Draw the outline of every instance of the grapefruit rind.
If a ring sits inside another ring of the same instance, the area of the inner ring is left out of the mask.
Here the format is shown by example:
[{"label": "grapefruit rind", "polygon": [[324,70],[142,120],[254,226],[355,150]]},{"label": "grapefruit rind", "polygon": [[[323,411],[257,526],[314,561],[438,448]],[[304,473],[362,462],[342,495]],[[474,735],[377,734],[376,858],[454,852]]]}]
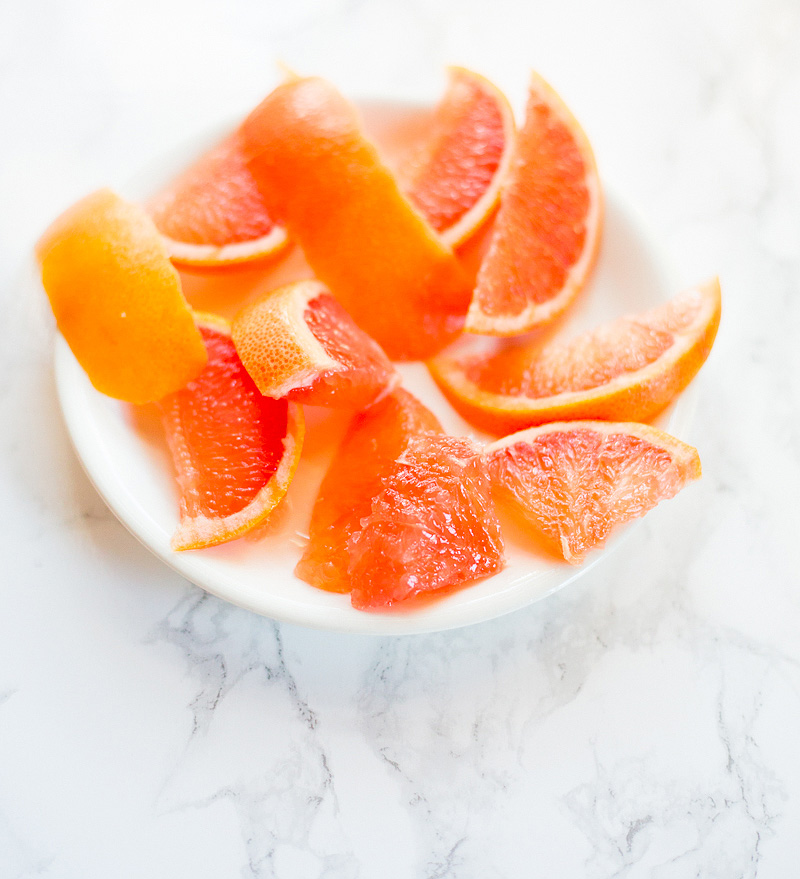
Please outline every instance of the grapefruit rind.
[{"label": "grapefruit rind", "polygon": [[473,425],[491,433],[500,434],[538,424],[569,419],[600,419],[608,421],[643,421],[652,418],[665,408],[677,394],[686,388],[708,357],[718,329],[721,311],[721,298],[719,280],[715,278],[685,292],[696,292],[701,302],[696,318],[683,332],[675,333],[675,343],[657,359],[641,369],[620,375],[599,387],[587,390],[567,392],[540,398],[493,393],[485,390],[466,376],[462,358],[449,358],[444,354],[427,362],[432,377],[456,410]]},{"label": "grapefruit rind", "polygon": [[363,330],[373,337],[392,359],[423,359],[439,350],[459,333],[472,287],[461,264],[403,193],[376,148],[366,137],[356,108],[324,80],[314,77],[282,83],[249,115],[240,128],[244,157],[270,211],[284,223],[291,237],[299,243],[312,270]]},{"label": "grapefruit rind", "polygon": [[204,244],[196,244],[181,242],[162,234],[166,249],[171,260],[181,265],[201,267],[236,265],[262,260],[277,254],[290,243],[284,227],[276,225],[268,234],[259,238],[224,245]]},{"label": "grapefruit rind", "polygon": [[[465,331],[469,333],[502,336],[519,335],[549,323],[565,312],[583,288],[597,260],[602,235],[604,210],[602,189],[593,151],[587,135],[559,95],[539,74],[531,72],[530,95],[549,108],[570,132],[579,148],[586,170],[584,181],[589,194],[589,207],[584,219],[587,234],[581,256],[571,267],[559,292],[547,301],[529,303],[519,314],[491,315],[485,312],[481,304],[481,286],[486,275],[483,267],[479,273],[475,292],[466,318]],[[491,264],[497,246],[493,237],[484,260],[484,266]],[[511,155],[509,173],[513,173],[514,164],[521,161],[516,155]],[[504,190],[501,186],[499,222],[502,218]]]},{"label": "grapefruit rind", "polygon": [[41,236],[35,248],[44,287],[62,335],[95,388],[105,395],[138,404],[154,401],[181,388],[201,371],[207,359],[206,350],[185,298],[178,273],[170,261],[157,227],[142,208],[124,200],[109,189],[102,189],[85,196],[62,213]]},{"label": "grapefruit rind", "polygon": [[[232,325],[232,335],[239,357],[262,395],[278,399],[297,389],[309,387],[322,371],[341,372],[345,366],[331,357],[309,328],[304,317],[308,304],[320,295],[328,292],[326,286],[315,280],[305,280],[288,284],[269,293],[242,309],[234,318]],[[274,365],[278,355],[287,366],[288,375],[284,381],[276,381]],[[275,351],[274,343],[279,337],[280,351]]]}]

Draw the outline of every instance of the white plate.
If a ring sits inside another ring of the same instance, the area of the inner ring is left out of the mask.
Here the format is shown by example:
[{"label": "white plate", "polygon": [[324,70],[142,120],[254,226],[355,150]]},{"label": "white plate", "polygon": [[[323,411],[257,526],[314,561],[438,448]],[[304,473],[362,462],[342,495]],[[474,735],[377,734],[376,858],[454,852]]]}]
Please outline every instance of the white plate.
[{"label": "white plate", "polygon": [[[619,539],[578,568],[542,557],[506,535],[507,566],[501,573],[414,611],[377,614],[353,610],[347,596],[320,591],[295,578],[293,568],[300,555],[315,494],[334,446],[333,439],[345,431],[345,417],[308,409],[308,433],[302,461],[286,499],[257,539],[244,538],[219,547],[176,554],[168,545],[177,522],[177,497],[168,454],[159,439],[134,423],[131,407],[96,393],[61,336],[56,337],[55,364],[58,393],[65,422],[84,469],[106,503],[133,535],[168,565],[194,583],[221,598],[274,619],[334,631],[383,634],[403,634],[443,630],[487,620],[528,605],[569,584],[607,555]],[[662,253],[625,202],[606,188],[606,223],[600,259],[589,289],[564,330],[568,333],[661,303],[678,292]],[[436,412],[447,431],[483,438],[451,409],[420,363],[401,366],[405,386]],[[197,139],[138,176],[124,194],[131,198],[144,197],[220,134]],[[695,405],[691,387],[656,423],[678,437],[685,436]],[[209,303],[194,301],[199,308]]]}]

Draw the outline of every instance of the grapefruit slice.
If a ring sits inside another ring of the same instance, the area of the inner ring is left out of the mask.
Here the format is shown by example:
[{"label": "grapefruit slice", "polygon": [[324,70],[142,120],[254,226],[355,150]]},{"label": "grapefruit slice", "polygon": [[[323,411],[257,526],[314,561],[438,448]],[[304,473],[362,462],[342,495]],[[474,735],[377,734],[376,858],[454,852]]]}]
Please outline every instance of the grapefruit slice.
[{"label": "grapefruit slice", "polygon": [[489,80],[465,68],[453,67],[449,69],[449,83],[443,98],[434,110],[432,125],[423,142],[401,163],[398,173],[402,188],[446,244],[455,248],[472,235],[491,214],[498,201],[501,183],[510,165],[515,133],[513,113],[507,99]]},{"label": "grapefruit slice", "polygon": [[287,285],[264,295],[240,311],[232,321],[232,336],[240,358],[262,394],[275,398],[285,397],[305,404],[364,409],[399,381],[399,377],[380,346],[355,324],[347,313],[320,282],[308,280]]},{"label": "grapefruit slice", "polygon": [[362,518],[370,514],[372,500],[381,490],[382,478],[404,451],[412,437],[421,434],[443,432],[435,416],[410,393],[398,387],[365,412],[356,416],[334,458],[320,488],[312,513],[309,531],[309,543],[295,570],[298,577],[314,586],[334,592],[347,592],[351,589],[348,576],[349,554],[346,545],[348,538],[359,529]]},{"label": "grapefruit slice", "polygon": [[206,349],[183,294],[178,274],[171,264],[158,231],[142,208],[126,202],[107,188],[84,197],[55,220],[36,245],[44,285],[59,329],[96,389],[109,396],[135,403],[151,402],[179,389],[199,373],[206,361]]},{"label": "grapefruit slice", "polygon": [[690,481],[701,477],[700,458],[694,448],[653,427],[634,423],[613,423],[597,421],[576,421],[543,425],[513,434],[485,448],[484,454],[491,476],[500,498],[546,547],[572,564],[580,564],[589,552],[603,544],[613,529],[646,513],[661,501],[672,497]]},{"label": "grapefruit slice", "polygon": [[316,277],[325,283],[360,327],[370,334],[393,359],[417,359],[432,355],[460,331],[470,296],[470,283],[456,258],[398,188],[396,180],[362,132],[356,111],[330,84],[319,78],[297,78],[280,85],[253,111],[240,128],[245,156],[270,211],[285,225],[291,237],[299,243]]},{"label": "grapefruit slice", "polygon": [[499,208],[487,253],[480,270],[466,323],[466,331],[501,336],[521,334],[547,323],[565,311],[583,287],[596,260],[602,229],[602,200],[600,183],[593,153],[587,137],[559,96],[539,75],[532,74],[524,124],[518,133],[512,164],[501,190]]},{"label": "grapefruit slice", "polygon": [[546,344],[522,343],[488,357],[484,355],[442,355],[428,363],[432,375],[455,408],[473,425],[498,435],[543,422],[571,419],[646,420],[660,412],[695,377],[711,350],[719,324],[721,308],[719,281],[715,279],[681,293],[669,302],[639,315],[621,318],[566,341],[556,340]]},{"label": "grapefruit slice", "polygon": [[304,421],[301,407],[286,400],[272,400],[261,395],[236,354],[228,325],[224,319],[206,314],[198,314],[198,325],[208,352],[208,363],[199,376],[182,389],[160,401],[159,406],[180,489],[180,523],[172,539],[173,550],[186,550],[211,546],[237,538],[265,520],[285,495],[298,464],[304,436]]},{"label": "grapefruit slice", "polygon": [[347,541],[352,606],[367,610],[389,609],[416,596],[442,595],[496,572],[503,567],[503,543],[487,473],[477,447],[468,439],[445,436],[429,435],[411,438],[405,451],[382,480],[380,492],[373,498],[370,511]]},{"label": "grapefruit slice", "polygon": [[218,267],[243,263],[266,258],[282,250],[288,242],[286,231],[270,217],[259,189],[245,163],[239,144],[238,133],[234,133],[202,156],[148,202],[147,209],[164,238],[170,257],[178,264],[202,267]]}]

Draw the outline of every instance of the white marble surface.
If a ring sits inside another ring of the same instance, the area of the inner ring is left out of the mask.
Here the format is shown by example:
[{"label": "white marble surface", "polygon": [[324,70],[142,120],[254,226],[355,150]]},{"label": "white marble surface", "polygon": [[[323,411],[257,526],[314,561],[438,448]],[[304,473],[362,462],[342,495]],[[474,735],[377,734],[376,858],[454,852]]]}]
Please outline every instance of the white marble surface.
[{"label": "white marble surface", "polygon": [[[795,0],[549,2],[450,0],[297,0],[286,4],[213,0],[5,0],[0,6],[0,267],[3,319],[0,325],[0,877],[74,879],[211,877],[488,879],[492,877],[783,879],[800,875],[800,599],[797,564],[800,433],[800,8]],[[703,483],[656,511],[612,559],[554,598],[511,616],[461,631],[406,638],[347,637],[279,625],[209,598],[155,561],[110,515],[79,468],[57,413],[51,362],[53,323],[41,299],[21,298],[31,245],[47,221],[73,199],[102,184],[120,185],[142,164],[190,134],[253,105],[272,84],[274,59],[332,77],[345,90],[435,96],[441,65],[451,61],[480,69],[521,100],[527,68],[536,67],[562,91],[596,145],[599,164],[661,237],[686,284],[718,271],[725,295],[721,336],[706,368],[693,436],[704,463]]]}]

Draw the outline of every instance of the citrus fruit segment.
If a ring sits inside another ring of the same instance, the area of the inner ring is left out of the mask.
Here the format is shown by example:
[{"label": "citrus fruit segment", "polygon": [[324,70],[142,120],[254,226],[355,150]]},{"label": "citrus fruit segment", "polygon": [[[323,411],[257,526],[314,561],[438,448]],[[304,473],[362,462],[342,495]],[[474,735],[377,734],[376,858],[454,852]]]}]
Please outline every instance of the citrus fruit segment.
[{"label": "citrus fruit segment", "polygon": [[540,76],[532,75],[524,123],[518,133],[510,169],[500,192],[500,205],[488,251],[480,270],[466,323],[466,331],[494,335],[517,335],[551,321],[569,306],[584,284],[596,260],[602,228],[602,205],[601,188],[593,153],[587,137],[559,96]]},{"label": "citrus fruit segment", "polygon": [[206,351],[181,288],[179,277],[168,258],[160,236],[147,214],[140,208],[126,202],[106,188],[86,196],[57,218],[35,246],[43,283],[59,329],[96,389],[109,396],[135,403],[151,402],[181,387],[199,372],[206,360]]},{"label": "citrus fruit segment", "polygon": [[273,400],[262,396],[244,368],[235,350],[227,322],[211,315],[198,315],[198,325],[208,351],[208,363],[199,375],[184,388],[160,401],[159,406],[180,489],[180,524],[172,539],[173,550],[185,550],[211,546],[237,538],[267,518],[286,493],[298,464],[304,436],[304,422],[301,407],[285,400]]},{"label": "citrus fruit segment", "polygon": [[655,428],[642,424],[577,421],[548,424],[513,434],[485,448],[484,455],[494,484],[501,499],[551,551],[573,564],[580,564],[591,550],[602,545],[615,527],[642,516],[661,501],[673,497],[688,482],[701,476],[700,458],[694,448]]},{"label": "citrus fruit segment", "polygon": [[469,237],[490,215],[499,198],[500,186],[510,164],[515,132],[513,113],[504,95],[487,79],[465,68],[453,67],[449,71],[449,83],[445,95],[434,111],[431,131],[424,142],[402,163],[398,172],[404,191],[446,244],[455,247]]},{"label": "citrus fruit segment", "polygon": [[354,419],[323,480],[311,516],[308,545],[295,570],[297,576],[314,586],[334,592],[347,592],[351,589],[348,576],[349,556],[346,546],[347,539],[360,528],[361,519],[370,514],[372,499],[380,492],[382,478],[404,451],[411,437],[426,433],[441,433],[442,429],[437,419],[423,404],[402,388],[398,388]]},{"label": "citrus fruit segment", "polygon": [[354,323],[348,314],[319,281],[307,280],[287,285],[264,295],[240,311],[232,321],[232,335],[238,354],[262,394],[276,398],[284,397],[306,404],[363,409],[399,380],[399,376],[378,344]]},{"label": "citrus fruit segment", "polygon": [[301,246],[315,275],[327,286],[361,328],[370,334],[393,359],[417,359],[432,355],[460,330],[470,297],[470,285],[458,261],[401,192],[396,181],[362,132],[356,110],[328,83],[318,78],[297,78],[280,85],[249,116],[240,128],[245,155],[269,209]]},{"label": "citrus fruit segment", "polygon": [[280,251],[288,242],[285,230],[270,217],[259,189],[245,163],[239,144],[238,134],[234,133],[206,153],[148,202],[147,208],[164,239],[170,256],[176,263],[194,266],[225,266],[264,258]]},{"label": "citrus fruit segment", "polygon": [[443,594],[494,573],[503,567],[503,542],[493,502],[490,482],[477,447],[465,438],[431,435],[411,438],[404,452],[382,480],[380,492],[373,498],[370,511],[347,541],[352,605],[359,609],[388,609],[417,595]]},{"label": "citrus fruit segment", "polygon": [[492,355],[443,355],[428,362],[431,374],[457,410],[476,427],[498,434],[549,421],[572,419],[593,419],[643,421],[660,412],[696,375],[711,350],[719,324],[721,307],[720,287],[717,278],[685,291],[661,306],[635,316],[624,317],[564,341],[555,340],[546,344],[522,343]]}]

